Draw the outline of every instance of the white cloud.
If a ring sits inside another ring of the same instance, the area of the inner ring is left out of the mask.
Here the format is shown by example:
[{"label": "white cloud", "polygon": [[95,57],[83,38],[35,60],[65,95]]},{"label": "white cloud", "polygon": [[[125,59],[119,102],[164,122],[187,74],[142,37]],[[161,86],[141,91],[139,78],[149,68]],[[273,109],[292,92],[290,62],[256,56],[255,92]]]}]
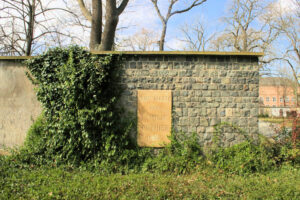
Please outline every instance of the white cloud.
[{"label": "white cloud", "polygon": [[295,12],[297,11],[297,7],[296,2],[298,0],[278,0],[275,4],[275,9],[282,14],[286,14]]},{"label": "white cloud", "polygon": [[172,39],[169,39],[166,43],[167,50],[181,50],[185,49],[186,45],[187,44],[183,41],[179,40],[175,38],[170,38]]},{"label": "white cloud", "polygon": [[124,31],[118,32],[121,34],[127,34],[125,35],[131,34],[140,30],[144,28],[145,29],[155,29],[159,28],[160,22],[153,7],[152,3],[148,0],[131,0],[129,4],[125,10],[125,11],[120,17],[119,27],[127,27]]}]

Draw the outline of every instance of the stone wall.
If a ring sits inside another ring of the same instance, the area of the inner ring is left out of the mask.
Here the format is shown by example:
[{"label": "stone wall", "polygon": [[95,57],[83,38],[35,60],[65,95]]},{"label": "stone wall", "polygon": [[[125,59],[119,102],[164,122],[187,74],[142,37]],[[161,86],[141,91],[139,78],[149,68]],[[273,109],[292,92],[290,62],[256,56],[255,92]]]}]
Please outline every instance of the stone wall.
[{"label": "stone wall", "polygon": [[[259,86],[258,57],[251,55],[192,55],[168,55],[160,54],[158,55],[126,55],[126,61],[124,65],[124,72],[122,83],[125,89],[123,97],[124,104],[132,113],[136,114],[137,102],[137,90],[172,90],[172,94],[173,98],[172,107],[173,128],[177,131],[181,131],[188,134],[195,132],[200,136],[200,140],[203,145],[211,142],[214,130],[213,126],[222,122],[226,122],[238,126],[243,129],[246,133],[251,135],[258,132],[258,112],[259,106],[258,102]],[[222,139],[225,146],[231,145],[243,139],[235,128],[225,127],[222,130]]]},{"label": "stone wall", "polygon": [[0,148],[20,146],[23,143],[26,136],[27,131],[36,117],[41,113],[41,107],[37,99],[31,83],[28,79],[25,73],[25,68],[23,64],[20,64],[22,60],[6,59],[0,59]]},{"label": "stone wall", "polygon": [[[195,132],[200,136],[200,142],[204,145],[211,142],[212,134],[214,130],[213,126],[222,122],[227,122],[241,127],[247,134],[251,135],[258,132],[258,115],[259,105],[258,101],[259,89],[258,54],[252,53],[204,53],[194,52],[190,53],[146,52],[133,52],[129,53],[122,53],[126,60],[124,64],[121,83],[125,90],[122,98],[122,102],[130,112],[136,115],[137,111],[137,90],[172,90],[172,126],[177,131],[181,131],[187,134]],[[25,74],[25,68],[21,63],[20,59],[9,59],[0,57],[0,149],[4,146],[10,147],[22,144],[26,135],[27,130],[41,111],[41,106],[37,101],[33,87]],[[225,127],[221,129],[223,133],[222,140],[226,146],[236,143],[242,139],[234,128]],[[104,54],[99,52],[96,54]]]}]

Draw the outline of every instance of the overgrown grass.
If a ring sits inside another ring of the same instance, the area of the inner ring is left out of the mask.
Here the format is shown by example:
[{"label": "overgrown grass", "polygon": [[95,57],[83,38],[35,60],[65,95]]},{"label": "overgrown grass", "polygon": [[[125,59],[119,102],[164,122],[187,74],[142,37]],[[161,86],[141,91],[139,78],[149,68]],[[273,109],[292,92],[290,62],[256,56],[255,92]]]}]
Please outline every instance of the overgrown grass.
[{"label": "overgrown grass", "polygon": [[299,168],[284,166],[279,170],[274,170],[265,174],[259,173],[243,176],[227,173],[223,171],[210,168],[202,168],[185,175],[180,175],[172,173],[143,173],[123,175],[119,174],[102,175],[96,171],[92,172],[64,166],[58,167],[44,167],[28,169],[13,168],[1,165],[0,182],[0,199],[290,199],[300,199],[300,172]]},{"label": "overgrown grass", "polygon": [[[154,154],[152,149],[143,149],[139,148],[134,151],[123,152],[120,160],[95,160],[78,166],[71,163],[59,163],[49,160],[45,166],[39,160],[45,158],[38,157],[34,146],[27,146],[32,143],[25,143],[26,148],[9,156],[0,156],[0,199],[300,199],[300,150],[292,148],[289,134],[283,134],[274,144],[262,139],[256,144],[250,140],[227,148],[218,147],[209,154],[204,155],[197,141],[197,135],[172,134],[172,143]],[[38,144],[39,140],[35,141],[32,137],[33,144]]]}]

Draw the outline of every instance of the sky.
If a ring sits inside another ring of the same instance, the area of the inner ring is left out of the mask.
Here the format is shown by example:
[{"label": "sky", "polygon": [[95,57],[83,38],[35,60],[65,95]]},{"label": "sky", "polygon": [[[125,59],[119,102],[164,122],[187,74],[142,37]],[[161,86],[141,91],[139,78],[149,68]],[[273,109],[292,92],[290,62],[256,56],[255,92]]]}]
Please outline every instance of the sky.
[{"label": "sky", "polygon": [[[222,16],[224,16],[226,10],[226,6],[230,0],[206,0],[208,1],[199,6],[192,9],[188,12],[172,16],[169,21],[167,30],[166,39],[166,50],[178,49],[182,48],[181,44],[178,38],[180,38],[180,33],[179,29],[185,24],[190,24],[195,23],[199,20],[204,23],[208,30],[208,32],[213,32],[221,30],[222,25],[219,19]],[[125,12],[120,18],[120,24],[128,22],[131,24],[131,28],[118,33],[125,36],[129,36],[136,31],[140,30],[142,28],[148,29],[153,31],[160,35],[161,29],[161,23],[154,8],[152,3],[148,0],[133,0],[129,5]],[[159,7],[164,15],[167,12],[168,0],[159,0]],[[173,10],[181,9],[189,5],[188,0],[184,0],[177,3]]]},{"label": "sky", "polygon": [[[172,16],[168,23],[166,38],[165,50],[185,50],[186,45],[182,41],[183,35],[180,30],[185,24],[192,25],[199,21],[203,24],[208,35],[214,33],[218,33],[224,30],[225,24],[219,19],[227,15],[230,4],[233,0],[208,0],[201,5],[193,8],[188,12]],[[146,29],[155,34],[158,42],[162,27],[161,22],[150,0],[130,0],[128,5],[120,17],[117,34],[118,41],[121,41],[134,35],[143,29]],[[56,27],[59,31],[76,36],[78,38],[70,39],[62,38],[64,45],[76,44],[82,46],[89,47],[89,29],[74,25],[72,17],[64,12],[59,12],[55,11],[46,15],[51,18],[46,27]],[[80,16],[80,22],[89,27],[90,23],[84,19],[76,0],[41,0],[45,6],[47,3],[49,8],[57,7],[61,8],[65,8],[65,3],[67,3],[69,9]],[[265,0],[268,1],[277,1],[277,6],[281,8],[283,13],[288,13],[293,11],[296,9],[291,2],[299,0]],[[51,38],[47,37],[43,37],[41,40],[36,42],[37,45],[43,46],[47,48],[37,48],[38,50],[35,54],[45,51],[48,47],[52,47],[58,43],[54,42],[51,43]],[[193,0],[179,0],[177,4],[174,6],[174,10],[185,8],[188,4],[189,6]],[[170,1],[168,0],[158,0],[158,5],[164,16]],[[283,40],[276,43],[276,51],[285,50],[285,46],[286,42]],[[153,50],[158,50],[158,44],[155,42]],[[1,19],[0,23],[6,23],[6,21],[12,19]],[[41,34],[42,32],[36,29],[36,34]],[[121,48],[117,50],[133,50],[131,49],[122,49]],[[88,5],[91,0],[85,0]],[[4,3],[0,0],[0,6]],[[47,45],[42,45],[43,41]],[[3,13],[0,12],[0,18]]]},{"label": "sky", "polygon": [[[187,24],[191,25],[199,21],[204,24],[208,35],[217,32],[224,30],[224,25],[220,19],[220,17],[225,16],[230,3],[233,0],[208,0],[201,5],[196,7],[195,7],[188,12],[172,16],[168,23],[166,38],[166,50],[183,50],[184,44],[179,39],[183,37],[180,28]],[[150,0],[130,0],[128,5],[120,17],[119,26],[118,26],[120,30],[116,33],[120,40],[130,37],[142,29],[146,29],[158,35],[159,37],[161,30],[161,22]],[[67,26],[68,22],[66,20],[71,17],[59,12],[51,13],[53,20],[49,21],[49,26],[53,25],[58,27],[59,30],[70,32],[82,40],[66,41],[69,43],[76,43],[84,46],[88,46],[89,40],[89,29],[83,29],[82,27],[71,25]],[[49,3],[49,7],[63,7],[65,6],[64,2],[67,2],[72,11],[73,11],[79,15],[82,15],[76,0],[41,0],[45,4]],[[194,0],[179,0],[177,4],[175,5],[174,10],[184,8]],[[164,15],[165,15],[169,0],[158,0],[159,7]],[[296,0],[277,0],[280,5],[288,11],[291,6],[290,2]],[[86,25],[90,26],[89,22],[81,20]],[[91,0],[84,0],[88,3]],[[157,44],[157,46],[155,50],[159,49]],[[54,20],[59,18],[60,21]]]},{"label": "sky", "polygon": [[[166,50],[183,50],[183,43],[178,39],[183,37],[180,28],[187,24],[191,25],[199,20],[205,27],[208,34],[221,32],[225,27],[220,18],[224,16],[228,13],[228,9],[232,0],[208,0],[201,5],[196,7],[195,7],[188,12],[172,16],[168,23],[166,38]],[[152,3],[148,0],[131,0],[124,13],[120,18],[120,26],[129,27],[118,32],[119,38],[129,37],[143,28],[150,30],[160,35],[161,29],[161,23]],[[293,7],[291,2],[296,0],[277,0],[277,4],[286,12],[289,12]],[[169,0],[159,0],[158,5],[164,15],[166,13]],[[173,9],[175,10],[181,8],[181,9],[189,5],[192,0],[180,0]]]},{"label": "sky", "polygon": [[[183,44],[177,39],[182,37],[179,29],[185,24],[190,24],[195,23],[199,20],[204,24],[208,31],[208,33],[221,30],[223,24],[219,21],[220,16],[224,16],[226,5],[232,0],[206,0],[208,1],[199,6],[195,7],[188,12],[172,16],[169,21],[166,37],[166,50],[179,50],[183,48]],[[129,3],[123,13],[121,14],[118,26],[120,30],[117,31],[117,35],[120,40],[127,38],[133,35],[143,29],[146,29],[158,35],[159,36],[161,32],[161,22],[150,0],[129,0]],[[72,32],[78,34],[83,41],[80,42],[81,45],[88,46],[89,32],[85,31],[81,28],[76,26],[69,26],[68,29]],[[180,0],[174,5],[174,10],[185,8],[190,4],[192,0]],[[67,3],[72,10],[80,15],[81,13],[76,0],[68,0]],[[164,15],[166,13],[169,0],[158,0],[158,5]],[[49,6],[52,7],[62,7],[66,6],[62,0],[52,0]],[[63,18],[60,13],[52,13],[55,18]],[[67,26],[62,22],[58,23],[63,26]],[[84,0],[88,4],[91,0]],[[49,0],[42,0],[45,2],[49,2]],[[88,26],[89,23],[84,22]],[[54,20],[53,23],[57,23]],[[158,50],[158,44],[156,50]]]}]

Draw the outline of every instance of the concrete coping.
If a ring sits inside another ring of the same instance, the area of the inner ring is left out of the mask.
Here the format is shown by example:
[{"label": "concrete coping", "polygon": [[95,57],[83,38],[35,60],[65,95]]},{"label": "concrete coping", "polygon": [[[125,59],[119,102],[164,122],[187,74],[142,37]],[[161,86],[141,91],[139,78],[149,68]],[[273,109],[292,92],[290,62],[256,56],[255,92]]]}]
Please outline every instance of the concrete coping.
[{"label": "concrete coping", "polygon": [[35,57],[33,56],[0,56],[0,60],[25,60],[30,59]]},{"label": "concrete coping", "polygon": [[[204,55],[213,56],[248,56],[259,57],[264,56],[264,53],[260,52],[225,52],[205,51],[204,52],[198,51],[91,51],[92,54],[101,55],[113,54],[126,55],[189,55],[194,56],[201,55],[206,56]],[[33,58],[35,56],[0,56],[0,60],[25,60]]]},{"label": "concrete coping", "polygon": [[91,51],[91,53],[99,55],[115,54],[130,55],[193,55],[198,55],[219,56],[252,56],[259,57],[264,56],[264,53],[260,52],[227,52],[209,51]]}]

